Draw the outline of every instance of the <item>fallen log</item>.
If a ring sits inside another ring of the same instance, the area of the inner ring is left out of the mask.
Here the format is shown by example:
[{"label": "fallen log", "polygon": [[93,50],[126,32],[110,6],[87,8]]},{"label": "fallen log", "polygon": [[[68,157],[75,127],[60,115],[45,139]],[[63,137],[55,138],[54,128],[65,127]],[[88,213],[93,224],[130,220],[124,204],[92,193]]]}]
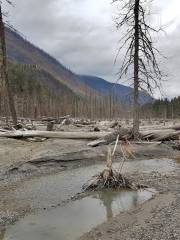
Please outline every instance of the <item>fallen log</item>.
[{"label": "fallen log", "polygon": [[70,115],[65,115],[67,116],[57,117],[49,117],[45,118],[45,117],[39,120],[44,121],[48,121],[46,122],[52,121],[56,121],[54,122],[59,121],[61,121],[65,119],[67,119],[71,117]]},{"label": "fallen log", "polygon": [[[92,147],[100,145],[107,145],[114,142],[119,134],[119,140],[128,140],[132,138],[132,130],[130,129],[120,128],[120,129],[113,132],[66,132],[54,131],[50,131],[24,130],[26,131],[20,130],[12,131],[0,132],[0,137],[15,138],[31,138],[35,137],[48,138],[71,139],[79,139],[92,140],[96,140],[94,141],[89,143],[88,146],[92,146]],[[179,139],[180,131],[174,131],[176,132],[168,131],[156,131],[152,132],[140,133],[141,140],[142,139],[146,139],[154,141],[162,141],[174,139]]]},{"label": "fallen log", "polygon": [[35,137],[50,138],[69,139],[81,139],[94,140],[105,136],[106,134],[107,136],[107,132],[64,132],[46,131],[24,131],[16,130],[18,131],[14,131],[0,132],[0,137],[15,138],[24,138]]},{"label": "fallen log", "polygon": [[74,122],[74,125],[78,124],[82,125],[87,126],[95,125],[97,123],[94,121],[86,121],[82,120],[78,120]]},{"label": "fallen log", "polygon": [[101,145],[107,145],[115,141],[118,135],[119,135],[119,140],[124,140],[129,139],[132,135],[132,130],[124,128],[120,128],[120,129],[108,134],[107,134],[104,136],[100,138],[99,139],[92,142],[88,143],[88,146],[95,147]]},{"label": "fallen log", "polygon": [[[142,140],[146,140],[155,142],[159,142],[167,140],[179,140],[180,132],[180,131],[165,130],[154,130],[153,132],[147,131],[143,132],[140,132],[139,139]],[[101,145],[107,145],[115,141],[118,135],[119,135],[119,140],[128,140],[133,139],[132,136],[132,131],[131,129],[121,128],[120,129],[106,135],[96,140],[89,143],[88,142],[88,146],[95,147]]]},{"label": "fallen log", "polygon": [[0,132],[7,132],[8,130],[0,128]]},{"label": "fallen log", "polygon": [[177,126],[173,126],[172,129],[178,131],[180,130],[180,125],[175,125]]},{"label": "fallen log", "polygon": [[180,134],[180,131],[166,130],[156,130],[149,132],[147,131],[141,132],[141,139],[144,140],[156,141],[171,140],[177,139],[177,141]]},{"label": "fallen log", "polygon": [[162,136],[155,138],[154,141],[158,141],[173,140],[179,140],[180,132],[180,131],[175,131],[177,132],[173,132],[166,134],[165,134]]}]

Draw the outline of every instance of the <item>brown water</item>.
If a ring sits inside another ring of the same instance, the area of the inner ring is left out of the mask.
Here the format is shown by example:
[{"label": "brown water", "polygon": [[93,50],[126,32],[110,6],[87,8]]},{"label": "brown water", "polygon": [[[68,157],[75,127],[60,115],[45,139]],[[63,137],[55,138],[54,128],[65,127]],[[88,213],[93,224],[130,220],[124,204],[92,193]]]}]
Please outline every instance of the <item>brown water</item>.
[{"label": "brown water", "polygon": [[7,240],[75,240],[83,234],[90,230],[97,225],[105,221],[110,219],[121,212],[128,210],[147,200],[151,198],[153,194],[151,191],[129,191],[128,190],[119,192],[115,191],[106,191],[97,193],[92,196],[88,197],[69,203],[65,206],[54,209],[35,215],[28,216],[23,219],[14,225],[9,227],[3,234],[0,239]]}]

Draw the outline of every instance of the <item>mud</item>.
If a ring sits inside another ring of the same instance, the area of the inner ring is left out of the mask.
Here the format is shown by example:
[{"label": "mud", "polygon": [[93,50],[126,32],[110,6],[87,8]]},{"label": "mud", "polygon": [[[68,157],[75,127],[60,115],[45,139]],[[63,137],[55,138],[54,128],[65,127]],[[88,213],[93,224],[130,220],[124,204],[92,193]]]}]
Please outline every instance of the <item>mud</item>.
[{"label": "mud", "polygon": [[[82,163],[79,167],[68,169],[68,168],[60,173],[52,174],[46,174],[40,177],[30,177],[23,181],[19,180],[5,181],[1,181],[0,191],[1,191],[0,209],[1,215],[1,225],[6,225],[13,222],[22,217],[33,212],[35,213],[42,210],[46,211],[68,203],[74,199],[77,200],[86,196],[77,195],[75,198],[76,194],[81,192],[83,184],[89,180],[94,175],[100,172],[104,169],[104,164],[98,162],[94,164],[82,166]],[[153,160],[137,160],[126,162],[123,169],[123,173],[131,180],[140,184],[145,184],[148,186],[152,187],[156,186],[159,191],[163,189],[158,189],[156,181],[160,181],[161,177],[173,176],[177,170],[179,165],[175,160],[164,159],[158,160],[151,159]],[[114,167],[118,170],[119,162],[115,162]],[[150,181],[143,181],[147,178]]]},{"label": "mud", "polygon": [[[107,147],[103,146],[95,148],[89,148],[86,141],[50,139],[43,142],[28,142],[20,140],[8,139],[0,139],[0,190],[1,194],[0,205],[0,224],[2,231],[0,237],[1,240],[5,234],[4,227],[18,220],[25,216],[34,213],[36,217],[40,211],[50,211],[59,207],[65,204],[71,204],[74,195],[81,191],[81,186],[90,178],[95,174],[103,169],[106,157]],[[170,147],[163,144],[152,144],[148,146],[133,144],[132,147],[135,153],[136,159],[131,159],[124,165],[123,172],[132,180],[156,189],[160,192],[154,199],[125,213],[119,215],[105,223],[97,227],[95,226],[103,222],[101,221],[92,226],[96,228],[83,236],[82,239],[144,239],[180,239],[177,224],[179,220],[180,212],[180,204],[179,199],[180,195],[179,188],[180,181],[179,176],[179,152],[175,151]],[[121,154],[120,147],[118,147],[115,160],[114,167],[118,169],[121,159]],[[79,200],[89,196],[79,197],[75,200]],[[86,233],[92,228],[85,230]],[[161,229],[159,233],[157,226]],[[162,238],[160,232],[164,234]]]}]

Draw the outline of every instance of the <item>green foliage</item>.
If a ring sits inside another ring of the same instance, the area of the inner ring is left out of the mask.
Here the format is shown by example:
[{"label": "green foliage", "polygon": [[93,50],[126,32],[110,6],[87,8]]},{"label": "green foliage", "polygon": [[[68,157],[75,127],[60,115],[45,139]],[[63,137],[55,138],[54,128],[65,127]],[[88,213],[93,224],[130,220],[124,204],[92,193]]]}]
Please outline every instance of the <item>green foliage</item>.
[{"label": "green foliage", "polygon": [[152,103],[153,104],[148,104],[146,105],[142,108],[142,112],[144,112],[144,114],[148,114],[146,113],[150,112],[152,116],[156,117],[165,118],[179,118],[180,116],[180,96],[170,100],[166,99],[168,98],[161,100],[157,100]]},{"label": "green foliage", "polygon": [[12,89],[15,95],[17,94],[20,95],[24,93],[32,94],[35,92],[39,92],[39,93],[43,90],[44,86],[42,84],[39,80],[39,76],[38,72],[34,71],[34,69],[29,66],[29,68],[19,64],[10,64],[9,67],[8,71],[9,75],[9,81],[10,79]]}]

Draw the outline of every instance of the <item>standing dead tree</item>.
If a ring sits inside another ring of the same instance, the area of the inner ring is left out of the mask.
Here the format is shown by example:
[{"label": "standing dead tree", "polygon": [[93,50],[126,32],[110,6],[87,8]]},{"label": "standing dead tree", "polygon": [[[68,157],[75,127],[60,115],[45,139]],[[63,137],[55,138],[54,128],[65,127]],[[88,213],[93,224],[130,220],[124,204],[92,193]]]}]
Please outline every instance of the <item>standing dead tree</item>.
[{"label": "standing dead tree", "polygon": [[[7,57],[6,52],[6,48],[5,31],[5,26],[3,20],[2,6],[2,2],[0,0],[0,49],[1,53],[0,66],[0,71],[2,82],[6,83],[5,84],[9,104],[9,108],[12,116],[13,124],[16,125],[17,125],[17,116],[15,106],[11,89],[10,83],[8,77]],[[8,4],[12,4],[11,1],[7,0],[5,0]]]},{"label": "standing dead tree", "polygon": [[152,0],[113,0],[113,4],[115,2],[120,5],[120,10],[117,17],[115,18],[116,26],[118,30],[120,29],[125,32],[120,40],[120,47],[116,59],[122,50],[126,49],[123,61],[121,67],[119,71],[119,79],[128,74],[131,75],[133,68],[133,76],[129,79],[133,80],[134,90],[134,94],[133,98],[134,102],[133,115],[133,132],[134,138],[138,139],[139,131],[139,91],[143,90],[147,90],[151,95],[153,92],[153,90],[157,88],[160,89],[161,87],[162,72],[161,71],[157,59],[157,55],[159,52],[154,45],[153,40],[153,33],[158,33],[162,29],[156,29],[152,27],[149,23],[149,5]]}]

